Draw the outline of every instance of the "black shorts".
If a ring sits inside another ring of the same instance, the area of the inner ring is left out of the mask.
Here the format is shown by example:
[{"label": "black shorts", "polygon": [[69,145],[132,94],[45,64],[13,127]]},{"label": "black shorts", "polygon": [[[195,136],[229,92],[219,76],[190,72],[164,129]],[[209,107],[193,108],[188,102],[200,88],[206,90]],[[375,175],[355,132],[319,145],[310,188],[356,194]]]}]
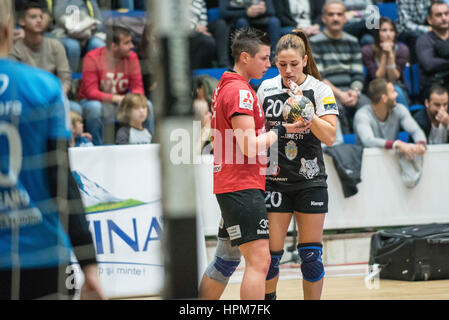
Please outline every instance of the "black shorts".
[{"label": "black shorts", "polygon": [[301,190],[297,190],[289,192],[283,192],[268,190],[265,193],[265,204],[268,212],[289,212],[291,213],[295,211],[303,213],[328,213],[328,194],[327,187],[315,187]]},{"label": "black shorts", "polygon": [[249,189],[229,193],[215,194],[220,207],[222,218],[219,229],[218,238],[231,239],[231,246],[237,246],[252,241],[262,239],[269,239],[269,234],[267,212],[264,200],[264,191],[257,189]]}]

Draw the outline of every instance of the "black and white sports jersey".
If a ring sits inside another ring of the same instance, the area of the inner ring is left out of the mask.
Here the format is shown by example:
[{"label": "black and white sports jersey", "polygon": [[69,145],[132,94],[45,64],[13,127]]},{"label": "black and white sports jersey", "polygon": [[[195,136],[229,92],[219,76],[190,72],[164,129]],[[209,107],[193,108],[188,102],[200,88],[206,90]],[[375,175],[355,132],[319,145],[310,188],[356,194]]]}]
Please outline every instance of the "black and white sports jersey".
[{"label": "black and white sports jersey", "polygon": [[[267,183],[267,190],[288,191],[321,186],[327,186],[326,180],[327,176],[325,169],[321,145],[320,141],[309,129],[302,133],[288,133],[280,137],[278,141],[270,150],[278,150],[276,162],[271,156],[266,179]],[[263,107],[267,124],[271,128],[285,122],[282,115],[282,110],[284,102],[288,99],[287,87],[283,83],[282,79],[279,74],[277,77],[263,81],[257,92],[258,98]],[[313,103],[315,110],[315,114],[320,117],[324,115],[333,114],[338,115],[338,110],[335,98],[330,87],[308,74],[306,80],[299,86],[305,96]]]}]

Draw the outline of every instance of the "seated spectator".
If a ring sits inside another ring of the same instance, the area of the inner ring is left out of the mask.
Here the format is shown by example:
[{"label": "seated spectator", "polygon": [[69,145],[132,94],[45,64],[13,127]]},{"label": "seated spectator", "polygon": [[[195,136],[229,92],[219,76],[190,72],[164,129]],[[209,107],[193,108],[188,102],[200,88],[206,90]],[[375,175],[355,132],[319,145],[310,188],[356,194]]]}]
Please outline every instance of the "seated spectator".
[{"label": "seated spectator", "polygon": [[360,46],[362,46],[374,43],[374,39],[371,31],[367,27],[367,19],[371,19],[373,12],[370,8],[370,6],[373,6],[372,0],[343,0],[346,10],[345,14],[347,21],[343,28],[344,31],[354,36],[359,39]]},{"label": "seated spectator", "polygon": [[144,95],[131,93],[126,95],[120,104],[117,116],[118,120],[123,126],[117,131],[116,140],[116,144],[147,144],[151,143],[152,135],[147,128],[143,126],[148,117],[148,101]]},{"label": "seated spectator", "polygon": [[309,38],[310,37],[319,33],[320,32],[321,18],[321,13],[325,0],[277,0],[272,3],[274,4],[276,15],[279,19],[281,24],[281,36],[290,33],[295,29],[303,29]]},{"label": "seated spectator", "polygon": [[381,17],[379,21],[379,29],[375,29],[374,36],[375,42],[371,45],[367,45],[362,48],[362,60],[366,70],[365,84],[369,84],[374,78],[384,78],[388,81],[394,83],[395,89],[398,94],[398,103],[408,106],[406,95],[406,87],[402,80],[404,69],[409,59],[409,50],[407,46],[402,43],[397,43],[397,32],[395,23],[389,18],[385,17]]},{"label": "seated spectator", "polygon": [[213,59],[217,57],[217,66],[220,68],[230,67],[229,54],[229,40],[230,28],[223,19],[218,19],[208,24],[207,9],[204,0],[191,0],[190,10],[191,12],[191,28],[193,32],[190,43],[190,59],[192,69],[205,68],[211,68]]},{"label": "seated spectator", "polygon": [[352,133],[352,121],[355,111],[362,106],[369,103],[369,99],[362,93],[364,86],[364,79],[361,50],[357,38],[343,31],[343,27],[346,21],[344,4],[338,0],[327,1],[323,9],[323,14],[322,19],[325,26],[324,31],[310,39],[313,55],[324,82],[331,87],[336,98],[339,109],[339,117],[342,127],[342,133],[347,134]]},{"label": "seated spectator", "polygon": [[397,29],[398,27],[398,40],[405,43],[411,51],[410,53],[411,57],[411,63],[415,63],[415,45],[416,41],[419,36],[431,31],[431,27],[427,25],[426,16],[432,0],[422,0],[418,1],[414,0],[397,0],[398,20]]},{"label": "seated spectator", "polygon": [[217,79],[207,75],[203,75],[205,76],[200,76],[194,79],[193,102],[193,106],[195,115],[197,119],[201,121],[201,135],[198,151],[204,153],[212,153],[212,146],[210,143],[211,131],[211,119],[212,115],[211,110],[211,102],[213,93],[218,83]]},{"label": "seated spectator", "polygon": [[70,147],[84,147],[93,146],[91,133],[84,132],[84,128],[83,121],[82,117],[77,113],[72,111],[73,112],[70,112],[72,127],[72,134],[71,138],[70,143],[69,142]]},{"label": "seated spectator", "polygon": [[[53,22],[52,13],[52,9],[51,2],[44,0],[32,0],[34,1],[26,0],[15,0],[15,12],[20,13],[24,11],[26,6],[27,6],[31,3],[39,4],[42,9],[43,13],[43,19],[42,23],[44,32],[49,31],[52,27]],[[25,35],[23,28],[18,23],[14,30],[14,42],[20,39],[23,39]],[[16,17],[15,21],[19,21],[19,17]]]},{"label": "seated spectator", "polygon": [[420,67],[420,87],[423,99],[429,95],[425,92],[434,84],[439,84],[449,89],[449,7],[444,1],[435,1],[429,8],[427,20],[431,27],[431,31],[419,37],[416,44],[417,61]]},{"label": "seated spectator", "polygon": [[[54,0],[54,9],[53,11],[57,27],[53,32],[56,37],[61,38],[67,53],[70,67],[73,73],[78,72],[80,60],[84,53],[105,45],[105,29],[102,20],[101,12],[97,0]],[[79,11],[73,10],[77,7]]]},{"label": "seated spectator", "polygon": [[281,27],[280,22],[276,15],[272,0],[219,0],[219,8],[221,17],[226,20],[227,23],[231,25],[236,29],[252,27],[265,30],[268,34],[271,40],[271,57],[273,59],[276,45],[280,38],[281,32]]},{"label": "seated spectator", "polygon": [[437,144],[448,143],[449,125],[448,103],[449,99],[448,90],[438,84],[431,86],[428,95],[424,101],[425,109],[421,109],[412,115],[426,135],[428,144]]},{"label": "seated spectator", "polygon": [[[86,121],[86,130],[92,134],[94,145],[101,145],[103,142],[103,122],[107,120],[115,119],[116,108],[123,99],[126,93],[144,94],[142,78],[139,60],[136,53],[130,50],[134,47],[131,38],[131,34],[129,30],[121,27],[113,27],[111,31],[107,36],[107,46],[93,50],[84,57],[82,77],[79,93],[79,97]],[[146,121],[145,126],[152,132],[154,132],[154,124],[152,104],[148,100],[150,119]]]},{"label": "seated spectator", "polygon": [[[66,96],[71,88],[71,73],[70,69],[64,48],[58,40],[44,37],[44,32],[46,25],[46,20],[44,16],[44,12],[40,4],[34,2],[30,2],[24,6],[19,14],[19,24],[24,31],[24,38],[16,41],[9,54],[12,59],[31,65],[49,72],[57,76],[60,80],[63,86]],[[81,106],[74,101],[70,101],[70,106],[71,110],[81,113]]]},{"label": "seated spectator", "polygon": [[[411,159],[416,154],[422,155],[426,150],[426,138],[424,133],[411,115],[406,107],[396,102],[397,93],[395,92],[393,84],[382,78],[378,78],[369,83],[368,94],[373,103],[364,106],[357,111],[354,118],[354,131],[358,139],[364,147],[375,147],[389,149],[398,149],[400,153],[407,155]],[[397,139],[401,126],[403,130],[409,133],[415,143],[407,143]]]}]

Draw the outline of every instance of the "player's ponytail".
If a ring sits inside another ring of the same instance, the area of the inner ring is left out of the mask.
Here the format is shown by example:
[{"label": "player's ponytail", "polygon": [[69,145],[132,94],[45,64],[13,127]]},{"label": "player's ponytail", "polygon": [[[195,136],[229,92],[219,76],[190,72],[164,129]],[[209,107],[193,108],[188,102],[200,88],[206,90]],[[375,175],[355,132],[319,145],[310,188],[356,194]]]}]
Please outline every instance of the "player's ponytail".
[{"label": "player's ponytail", "polygon": [[321,81],[321,76],[316,65],[312,52],[309,40],[305,32],[301,29],[294,29],[291,33],[283,36],[279,41],[276,47],[276,56],[282,51],[288,49],[299,49],[303,58],[306,54],[308,58],[306,66],[304,68],[303,72],[312,76]]}]

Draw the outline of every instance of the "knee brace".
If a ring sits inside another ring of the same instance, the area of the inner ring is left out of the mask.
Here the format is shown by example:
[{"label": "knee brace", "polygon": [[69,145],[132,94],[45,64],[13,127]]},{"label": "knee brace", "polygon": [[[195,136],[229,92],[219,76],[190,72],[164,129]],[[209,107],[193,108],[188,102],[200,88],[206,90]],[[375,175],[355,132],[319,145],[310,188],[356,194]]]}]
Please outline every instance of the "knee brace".
[{"label": "knee brace", "polygon": [[210,263],[205,272],[207,276],[216,281],[226,285],[235,270],[240,262],[241,254],[237,246],[232,247],[229,240],[225,240],[219,238],[217,244],[214,260]]},{"label": "knee brace", "polygon": [[303,277],[306,281],[313,282],[320,281],[318,280],[322,279],[325,273],[324,268],[321,257],[322,253],[322,243],[305,243],[298,245],[298,250],[301,261],[301,269]]},{"label": "knee brace", "polygon": [[269,269],[267,275],[266,280],[270,280],[277,276],[279,273],[279,267],[280,261],[283,255],[284,251],[285,250],[282,250],[277,252],[271,251],[270,250],[271,260],[271,261]]}]

